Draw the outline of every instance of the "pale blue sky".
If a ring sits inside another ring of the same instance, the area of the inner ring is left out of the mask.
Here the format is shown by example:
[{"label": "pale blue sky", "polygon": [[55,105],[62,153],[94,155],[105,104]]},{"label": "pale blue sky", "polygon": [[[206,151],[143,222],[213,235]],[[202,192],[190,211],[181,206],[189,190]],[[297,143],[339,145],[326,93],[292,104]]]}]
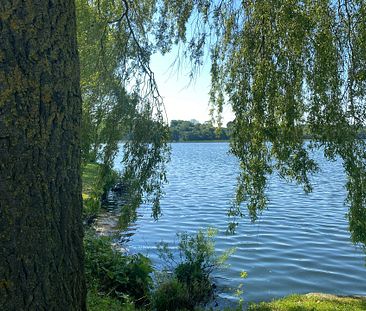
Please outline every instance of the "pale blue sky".
[{"label": "pale blue sky", "polygon": [[[194,81],[190,83],[189,72],[188,66],[172,66],[178,51],[175,49],[170,53],[163,56],[159,54],[153,55],[151,61],[151,68],[155,74],[155,76],[159,89],[164,101],[169,121],[178,119],[185,120],[197,119],[201,123],[210,119],[209,112],[209,103],[210,75],[210,68],[209,60],[206,60],[204,65],[200,73]],[[223,125],[225,126],[227,122],[233,120],[233,115],[227,106],[223,115],[224,119]]]}]

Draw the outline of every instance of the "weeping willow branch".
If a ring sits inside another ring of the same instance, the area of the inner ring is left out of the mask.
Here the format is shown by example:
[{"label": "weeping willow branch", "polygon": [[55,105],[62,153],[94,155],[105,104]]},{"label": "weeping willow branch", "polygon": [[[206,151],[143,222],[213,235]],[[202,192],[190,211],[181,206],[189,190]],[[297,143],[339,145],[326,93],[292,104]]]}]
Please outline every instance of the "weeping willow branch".
[{"label": "weeping willow branch", "polygon": [[103,162],[103,175],[107,175],[111,170],[118,150],[121,146],[120,142],[124,141],[122,148],[124,152],[122,176],[129,186],[128,205],[125,210],[131,209],[129,212],[132,218],[136,209],[143,201],[153,205],[153,214],[157,217],[160,213],[160,199],[162,195],[165,181],[165,166],[169,158],[168,136],[166,123],[167,119],[163,102],[150,66],[150,58],[152,47],[147,37],[147,28],[151,28],[151,17],[154,11],[154,3],[123,0],[119,2],[115,2],[104,0],[93,1],[77,0],[79,31],[79,39],[84,106],[84,123],[83,138],[85,142],[83,152],[85,159],[97,160]]},{"label": "weeping willow branch", "polygon": [[[266,193],[268,176],[276,173],[283,179],[302,185],[305,192],[312,192],[310,176],[317,172],[319,166],[312,157],[314,149],[319,149],[329,161],[341,157],[348,177],[347,183],[350,229],[354,243],[366,244],[365,157],[365,143],[357,138],[357,133],[366,123],[366,1],[361,0],[317,1],[296,1],[292,0],[272,1],[197,1],[163,1],[161,10],[165,27],[183,30],[175,33],[176,40],[186,45],[186,52],[196,65],[201,63],[203,48],[211,52],[211,79],[212,85],[210,95],[213,113],[220,116],[223,105],[230,105],[235,115],[231,145],[231,152],[239,159],[240,165],[236,195],[228,215],[234,218],[233,229],[237,222],[236,218],[245,214],[241,206],[245,205],[253,222],[267,206],[268,200]],[[304,142],[304,130],[312,138],[310,142]],[[200,29],[187,38],[188,29]],[[203,25],[194,25],[196,20],[203,21]],[[200,44],[202,35],[209,39]],[[167,27],[166,19],[172,21]]]}]

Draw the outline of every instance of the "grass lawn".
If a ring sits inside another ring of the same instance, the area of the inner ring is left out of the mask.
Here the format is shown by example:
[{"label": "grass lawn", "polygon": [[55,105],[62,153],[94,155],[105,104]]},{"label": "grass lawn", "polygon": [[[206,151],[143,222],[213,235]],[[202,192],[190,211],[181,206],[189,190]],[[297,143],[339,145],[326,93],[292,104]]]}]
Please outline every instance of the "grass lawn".
[{"label": "grass lawn", "polygon": [[300,295],[292,295],[275,301],[252,305],[247,309],[250,311],[357,311],[366,310],[366,297],[340,297],[326,294],[310,293],[312,294]]},{"label": "grass lawn", "polygon": [[98,184],[99,170],[100,166],[95,163],[88,163],[83,167],[82,172],[82,187],[83,209],[83,219],[88,223],[91,221],[99,214],[101,205],[100,200],[103,190],[99,182]]},{"label": "grass lawn", "polygon": [[94,163],[88,163],[83,167],[82,174],[82,191],[83,199],[85,199],[89,198],[91,193],[95,187],[96,181],[98,176],[99,166],[98,164]]}]

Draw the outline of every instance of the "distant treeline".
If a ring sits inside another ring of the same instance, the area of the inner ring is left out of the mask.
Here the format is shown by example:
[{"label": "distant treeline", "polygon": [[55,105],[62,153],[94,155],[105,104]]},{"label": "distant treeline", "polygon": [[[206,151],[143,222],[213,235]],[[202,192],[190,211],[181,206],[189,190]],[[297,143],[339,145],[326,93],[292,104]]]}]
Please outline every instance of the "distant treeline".
[{"label": "distant treeline", "polygon": [[[232,122],[228,122],[226,127],[223,127],[219,130],[212,126],[211,122],[207,121],[208,122],[200,123],[195,120],[188,121],[182,120],[172,120],[170,125],[170,129],[171,141],[177,142],[184,141],[199,141],[222,140],[229,140],[230,136]],[[359,138],[366,139],[366,127],[359,131]],[[308,129],[305,126],[304,131],[304,139],[311,139]]]},{"label": "distant treeline", "polygon": [[217,140],[229,140],[229,135],[230,121],[228,124],[229,128],[225,128],[223,127],[219,130],[212,126],[211,122],[200,123],[194,120],[190,121],[178,120],[172,120],[170,126],[171,140],[176,142],[183,141],[194,141]]}]

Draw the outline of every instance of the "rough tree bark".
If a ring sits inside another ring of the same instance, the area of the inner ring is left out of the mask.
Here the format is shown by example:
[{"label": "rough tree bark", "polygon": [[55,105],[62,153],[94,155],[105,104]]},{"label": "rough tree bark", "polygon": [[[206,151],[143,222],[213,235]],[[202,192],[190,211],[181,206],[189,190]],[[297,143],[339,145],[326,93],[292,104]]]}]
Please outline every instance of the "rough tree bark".
[{"label": "rough tree bark", "polygon": [[81,100],[79,84],[79,69],[76,38],[76,28],[74,0],[0,0],[0,310],[85,310],[85,284],[83,274],[83,258],[81,214],[82,210],[80,168],[79,133],[81,117]]}]

